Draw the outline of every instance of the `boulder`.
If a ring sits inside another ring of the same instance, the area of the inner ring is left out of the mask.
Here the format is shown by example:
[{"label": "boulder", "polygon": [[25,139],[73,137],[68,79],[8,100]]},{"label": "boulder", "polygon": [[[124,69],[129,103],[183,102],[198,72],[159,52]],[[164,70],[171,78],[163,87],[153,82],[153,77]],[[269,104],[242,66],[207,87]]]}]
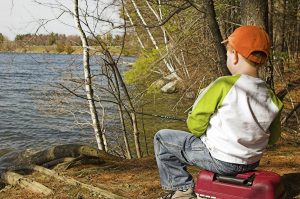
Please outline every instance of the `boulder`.
[{"label": "boulder", "polygon": [[168,83],[161,88],[161,91],[165,93],[172,93],[176,92],[176,85],[178,81],[179,80],[175,80],[173,81],[172,81]]},{"label": "boulder", "polygon": [[163,78],[163,79],[168,81],[172,81],[177,79],[175,73],[172,73],[168,75],[164,77]]}]

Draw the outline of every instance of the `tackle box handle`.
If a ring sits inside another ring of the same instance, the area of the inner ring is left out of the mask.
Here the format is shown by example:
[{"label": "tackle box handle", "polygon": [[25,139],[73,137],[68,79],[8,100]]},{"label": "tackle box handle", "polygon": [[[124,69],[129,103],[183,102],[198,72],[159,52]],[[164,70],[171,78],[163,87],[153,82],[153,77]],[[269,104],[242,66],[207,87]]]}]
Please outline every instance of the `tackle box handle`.
[{"label": "tackle box handle", "polygon": [[255,174],[253,174],[247,178],[241,178],[233,176],[228,176],[216,174],[215,177],[215,179],[221,182],[235,184],[237,185],[252,186],[254,178],[255,178]]}]

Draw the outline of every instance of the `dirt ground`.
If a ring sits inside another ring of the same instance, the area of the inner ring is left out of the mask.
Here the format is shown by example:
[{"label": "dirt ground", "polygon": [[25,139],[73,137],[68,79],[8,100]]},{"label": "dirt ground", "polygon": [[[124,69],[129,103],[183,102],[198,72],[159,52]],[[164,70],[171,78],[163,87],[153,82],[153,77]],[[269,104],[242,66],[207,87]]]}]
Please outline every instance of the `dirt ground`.
[{"label": "dirt ground", "polygon": [[[155,160],[153,156],[149,156],[141,159],[126,160],[110,164],[92,164],[75,166],[66,170],[58,166],[54,168],[59,174],[72,177],[81,182],[95,186],[104,189],[121,196],[132,199],[141,199],[146,198],[148,199],[157,198],[165,192],[160,188],[159,176]],[[267,151],[263,157],[260,165],[258,169],[276,172],[282,176],[282,180],[286,190],[287,198],[300,198],[300,143],[292,143],[282,139],[277,145],[267,149]],[[17,186],[14,187],[10,186],[2,187],[0,194],[0,199],[17,199],[21,198],[28,199],[52,198],[61,199],[75,198],[80,199],[105,198],[85,189],[81,189],[75,186],[69,186],[54,179],[35,172],[27,175],[26,177],[37,181],[52,189],[56,193],[49,196],[45,196],[28,191]],[[195,167],[189,167],[189,171],[196,177],[199,169]]]}]

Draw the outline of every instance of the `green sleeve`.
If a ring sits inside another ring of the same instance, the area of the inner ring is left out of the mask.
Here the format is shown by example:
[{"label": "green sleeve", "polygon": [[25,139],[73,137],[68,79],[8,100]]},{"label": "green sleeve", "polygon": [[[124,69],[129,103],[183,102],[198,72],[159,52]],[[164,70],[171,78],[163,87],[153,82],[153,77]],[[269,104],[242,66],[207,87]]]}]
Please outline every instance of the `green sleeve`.
[{"label": "green sleeve", "polygon": [[276,143],[279,138],[281,134],[281,120],[280,122],[281,111],[280,111],[269,127],[270,135],[269,139],[268,144],[272,144],[271,145]]},{"label": "green sleeve", "polygon": [[226,76],[219,78],[208,86],[199,96],[194,105],[192,111],[188,114],[187,124],[189,131],[197,137],[203,135],[208,127],[210,118],[214,113],[222,104],[223,100],[234,84],[238,80],[241,75],[235,76]]},{"label": "green sleeve", "polygon": [[281,114],[283,107],[283,103],[277,98],[275,94],[271,91],[271,94],[272,102],[278,107],[279,111],[279,112],[271,124],[269,128],[270,134],[270,135],[269,139],[268,144],[275,144],[280,137],[281,135],[281,122],[280,117],[281,119]]}]

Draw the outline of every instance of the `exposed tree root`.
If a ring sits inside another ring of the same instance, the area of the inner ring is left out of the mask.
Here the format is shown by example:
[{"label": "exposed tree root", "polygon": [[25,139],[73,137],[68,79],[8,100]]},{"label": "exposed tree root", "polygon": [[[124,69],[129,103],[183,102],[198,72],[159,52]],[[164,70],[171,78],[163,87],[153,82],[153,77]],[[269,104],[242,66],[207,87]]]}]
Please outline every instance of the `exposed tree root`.
[{"label": "exposed tree root", "polygon": [[84,164],[96,164],[105,163],[105,161],[101,159],[93,157],[87,156],[80,156],[78,157],[73,159],[73,160],[63,163],[65,165],[63,165],[65,170],[66,170],[72,167]]},{"label": "exposed tree root", "polygon": [[115,161],[119,159],[121,159],[115,156],[113,156],[105,152],[89,146],[83,145],[71,144],[67,144],[69,145],[62,145],[53,147],[47,150],[42,151],[35,154],[30,157],[28,163],[32,164],[41,165],[47,162],[49,162],[58,159],[68,157],[79,157],[80,155],[85,156],[96,157],[101,159],[105,161]]},{"label": "exposed tree root", "polygon": [[281,101],[283,101],[283,100],[288,93],[290,91],[300,86],[300,78],[297,79],[287,84],[287,87],[283,89],[276,94]]},{"label": "exposed tree root", "polygon": [[46,195],[46,196],[54,193],[52,190],[41,184],[37,182],[26,178],[21,175],[11,171],[4,172],[6,173],[1,174],[1,179],[6,183],[13,186],[18,185],[23,188],[28,189],[34,192],[44,194],[42,195]]},{"label": "exposed tree root", "polygon": [[1,173],[0,179],[5,183],[11,185],[19,185],[24,188],[30,190],[34,192],[41,193],[45,195],[53,194],[52,190],[39,183],[32,180],[26,178],[21,175],[11,171],[12,170],[34,170],[59,180],[69,185],[76,186],[92,191],[104,197],[109,198],[124,199],[124,197],[119,196],[98,187],[95,187],[78,181],[72,178],[66,177],[60,175],[54,171],[48,169],[37,165],[42,165],[46,167],[52,167],[56,165],[61,163],[65,163],[65,170],[75,165],[81,164],[92,161],[99,163],[113,163],[121,160],[120,158],[111,155],[105,152],[89,146],[84,145],[70,144],[53,147],[49,149],[39,152],[29,156],[24,153],[13,153],[6,156],[1,157],[0,162],[0,175]]},{"label": "exposed tree root", "polygon": [[58,164],[64,163],[66,162],[70,162],[74,160],[76,158],[69,157],[65,157],[67,158],[61,158],[57,159],[47,162],[42,165],[43,167],[48,168],[55,166]]},{"label": "exposed tree root", "polygon": [[[12,167],[31,164],[37,165],[41,165],[45,164],[50,167],[65,161],[69,161],[71,159],[64,159],[69,157],[76,158],[81,156],[85,156],[98,158],[104,162],[112,162],[121,160],[121,158],[112,155],[105,152],[89,146],[84,145],[72,144],[68,144],[66,145],[62,145],[56,146],[51,148],[34,154],[29,156],[24,153],[13,153],[5,155],[0,158],[0,169],[6,168],[7,171]],[[1,174],[1,169],[0,172]]]}]

